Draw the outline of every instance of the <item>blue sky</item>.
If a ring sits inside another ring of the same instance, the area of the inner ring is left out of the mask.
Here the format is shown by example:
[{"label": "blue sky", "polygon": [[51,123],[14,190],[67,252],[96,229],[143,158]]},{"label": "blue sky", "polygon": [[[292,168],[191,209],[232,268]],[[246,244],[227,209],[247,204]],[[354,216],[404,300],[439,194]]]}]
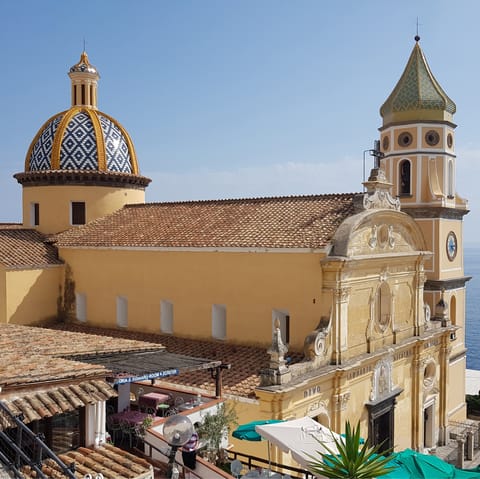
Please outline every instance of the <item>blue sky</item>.
[{"label": "blue sky", "polygon": [[1,143],[0,172],[0,221],[21,221],[21,188],[11,176],[23,170],[26,151],[37,130],[52,115],[70,107],[69,67],[78,61],[85,40],[90,61],[100,72],[98,109],[112,116],[127,128],[134,141],[142,174],[153,179],[147,190],[147,201],[229,198],[362,191],[363,151],[372,147],[382,121],[378,110],[399,79],[414,44],[417,16],[422,46],[434,75],[457,106],[456,123],[457,191],[468,199],[472,212],[464,218],[466,243],[479,242],[480,188],[476,187],[480,166],[480,106],[479,3],[474,0],[445,1],[271,0],[151,0],[53,1],[19,0],[0,4],[1,27],[0,34],[3,70],[0,79],[3,114],[0,118]]}]

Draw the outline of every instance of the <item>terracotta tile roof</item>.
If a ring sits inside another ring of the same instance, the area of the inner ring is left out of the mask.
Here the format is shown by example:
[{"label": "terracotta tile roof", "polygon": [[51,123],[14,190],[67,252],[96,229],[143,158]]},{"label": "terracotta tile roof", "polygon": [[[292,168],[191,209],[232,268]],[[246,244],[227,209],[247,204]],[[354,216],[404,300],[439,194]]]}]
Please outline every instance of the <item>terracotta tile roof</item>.
[{"label": "terracotta tile roof", "polygon": [[27,229],[18,225],[10,224],[0,224],[0,262],[8,269],[39,268],[54,265],[64,264],[58,257],[56,248],[51,244],[45,241],[46,237],[37,231],[32,229]]},{"label": "terracotta tile roof", "polygon": [[81,227],[72,229],[60,234],[56,238],[59,247],[224,247],[247,248],[322,248],[326,246],[341,222],[353,212],[354,207],[353,203],[354,193],[324,195],[204,201],[129,205],[108,216],[101,218]]},{"label": "terracotta tile roof", "polygon": [[[122,330],[106,329],[78,324],[59,324],[51,326],[57,330],[81,331],[118,338],[129,338],[160,343],[166,347],[169,352],[182,354],[202,358],[217,359],[232,365],[231,370],[223,370],[223,394],[245,397],[255,397],[255,389],[260,383],[258,373],[260,369],[267,366],[270,359],[265,348],[242,345],[236,345],[223,342],[190,339],[161,334],[134,332]],[[162,379],[162,382],[203,390],[212,395],[215,391],[215,382],[207,371],[196,371]],[[303,353],[293,351],[288,351],[292,364],[303,359]]]},{"label": "terracotta tile roof", "polygon": [[[59,455],[59,457],[68,467],[73,461],[75,464],[75,476],[79,479],[83,478],[88,474],[95,478],[101,472],[105,478],[126,479],[140,479],[149,477],[153,477],[153,467],[145,460],[111,445],[105,444],[94,449],[83,447]],[[46,459],[42,464],[42,472],[49,478],[58,478],[65,477],[56,463],[50,459]],[[35,472],[26,466],[22,470],[23,477],[27,479],[38,477]]]},{"label": "terracotta tile roof", "polygon": [[[13,415],[17,416],[23,414],[23,421],[27,423],[71,411],[81,407],[101,401],[107,400],[112,397],[116,397],[117,393],[109,384],[101,380],[89,380],[80,382],[75,384],[63,385],[54,384],[39,390],[25,392],[21,393],[15,392],[2,399],[3,404],[8,408]],[[14,426],[10,419],[5,415],[0,414],[0,429]]]},{"label": "terracotta tile roof", "polygon": [[67,358],[82,354],[93,354],[100,352],[140,351],[158,349],[164,349],[161,344],[118,338],[114,340],[104,336],[99,336],[62,331],[54,331],[50,329],[8,324],[0,324],[0,350],[2,354],[2,366],[0,370],[0,385],[5,386],[32,384],[43,381],[61,380],[98,375],[105,375],[105,367],[71,360]]}]

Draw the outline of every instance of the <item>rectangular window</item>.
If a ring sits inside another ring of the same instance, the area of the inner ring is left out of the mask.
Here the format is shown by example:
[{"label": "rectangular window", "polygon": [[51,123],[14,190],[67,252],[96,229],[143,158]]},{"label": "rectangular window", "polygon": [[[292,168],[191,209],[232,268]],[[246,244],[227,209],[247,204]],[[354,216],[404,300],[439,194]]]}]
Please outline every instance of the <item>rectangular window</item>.
[{"label": "rectangular window", "polygon": [[32,227],[33,226],[39,226],[40,222],[40,220],[39,203],[31,203],[30,222]]},{"label": "rectangular window", "polygon": [[117,296],[116,301],[116,312],[117,326],[126,328],[128,325],[128,299],[123,296]]},{"label": "rectangular window", "polygon": [[212,307],[212,337],[218,339],[226,339],[226,305],[220,305],[214,304]]},{"label": "rectangular window", "polygon": [[74,225],[82,225],[86,223],[86,213],[85,202],[71,202],[71,224]]},{"label": "rectangular window", "polygon": [[86,294],[84,293],[76,293],[76,316],[77,320],[84,322],[86,322],[87,318],[86,301]]},{"label": "rectangular window", "polygon": [[274,309],[272,312],[272,329],[274,333],[276,326],[276,321],[278,318],[282,341],[287,345],[290,341],[290,318],[289,314],[287,310]]},{"label": "rectangular window", "polygon": [[163,333],[172,334],[173,332],[173,303],[169,301],[165,300],[161,300],[160,309],[160,328]]}]

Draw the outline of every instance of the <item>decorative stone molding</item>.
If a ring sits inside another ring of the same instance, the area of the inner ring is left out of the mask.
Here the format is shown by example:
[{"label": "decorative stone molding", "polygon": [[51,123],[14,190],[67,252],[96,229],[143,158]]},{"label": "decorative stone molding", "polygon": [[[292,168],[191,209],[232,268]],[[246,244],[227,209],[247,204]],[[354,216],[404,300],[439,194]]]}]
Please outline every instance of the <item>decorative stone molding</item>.
[{"label": "decorative stone molding", "polygon": [[350,392],[346,392],[338,394],[337,394],[333,396],[335,403],[335,410],[338,411],[342,411],[346,410],[347,404],[350,398],[351,394]]},{"label": "decorative stone molding", "polygon": [[308,404],[308,405],[305,412],[305,416],[317,416],[321,414],[325,414],[329,418],[326,401],[318,400]]},{"label": "decorative stone molding", "polygon": [[424,312],[424,320],[425,330],[429,330],[431,327],[431,322],[430,324],[431,316],[431,310],[429,304],[425,303],[424,304],[423,308]]},{"label": "decorative stone molding", "polygon": [[369,179],[363,185],[368,189],[363,198],[363,207],[365,210],[374,209],[392,209],[400,212],[400,199],[392,197],[390,192],[392,184],[387,181],[384,171],[380,168],[372,168]]},{"label": "decorative stone molding", "polygon": [[423,366],[423,387],[425,392],[431,392],[434,387],[436,383],[436,374],[437,366],[435,360],[430,357],[422,360]]},{"label": "decorative stone molding", "polygon": [[387,270],[386,269],[382,269],[382,270],[379,274],[379,280],[380,282],[384,282],[387,281],[389,274]]},{"label": "decorative stone molding", "polygon": [[372,249],[376,248],[378,241],[378,229],[377,225],[373,225],[371,229],[371,236],[368,242],[369,247]]},{"label": "decorative stone molding", "polygon": [[339,302],[347,302],[349,298],[350,292],[351,289],[346,287],[343,287],[339,288],[335,288],[333,292],[334,292],[334,301],[338,303]]},{"label": "decorative stone molding", "polygon": [[304,355],[307,360],[313,360],[319,357],[325,357],[329,348],[329,337],[331,322],[331,316],[322,316],[316,329],[307,335],[304,342]]},{"label": "decorative stone molding", "polygon": [[260,371],[260,382],[262,386],[278,385],[288,383],[291,379],[291,374],[286,364],[286,361],[284,357],[288,350],[287,346],[282,342],[280,327],[280,322],[277,317],[275,324],[275,328],[272,339],[272,345],[267,351],[270,357],[269,367]]},{"label": "decorative stone molding", "polygon": [[393,389],[392,375],[393,363],[393,357],[390,355],[384,358],[377,363],[374,370],[372,380],[372,387],[370,395],[370,401],[373,402],[381,398],[389,396]]}]

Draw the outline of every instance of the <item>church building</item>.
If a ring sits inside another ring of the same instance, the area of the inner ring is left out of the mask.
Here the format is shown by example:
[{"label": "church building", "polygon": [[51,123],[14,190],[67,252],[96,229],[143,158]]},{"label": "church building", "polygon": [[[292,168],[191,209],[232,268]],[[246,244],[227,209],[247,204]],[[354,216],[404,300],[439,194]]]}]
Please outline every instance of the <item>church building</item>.
[{"label": "church building", "polygon": [[[341,433],[346,420],[360,422],[363,436],[384,447],[426,449],[447,443],[451,423],[465,420],[465,291],[467,279],[463,267],[463,217],[468,211],[467,201],[456,192],[455,105],[433,76],[417,39],[400,80],[381,108],[380,137],[373,152],[375,163],[362,192],[183,202],[145,203],[145,190],[151,180],[141,175],[132,140],[118,121],[97,109],[99,73],[83,51],[79,62],[70,68],[71,108],[48,119],[36,134],[27,152],[24,171],[15,175],[23,190],[23,225],[0,225],[0,322],[32,325],[54,318],[98,327],[166,334],[235,345],[255,345],[268,349],[269,362],[258,365],[259,382],[254,400],[242,407],[242,419],[290,419],[309,416]],[[271,460],[289,462],[279,450]],[[302,353],[303,360],[291,361],[291,353]]]}]

